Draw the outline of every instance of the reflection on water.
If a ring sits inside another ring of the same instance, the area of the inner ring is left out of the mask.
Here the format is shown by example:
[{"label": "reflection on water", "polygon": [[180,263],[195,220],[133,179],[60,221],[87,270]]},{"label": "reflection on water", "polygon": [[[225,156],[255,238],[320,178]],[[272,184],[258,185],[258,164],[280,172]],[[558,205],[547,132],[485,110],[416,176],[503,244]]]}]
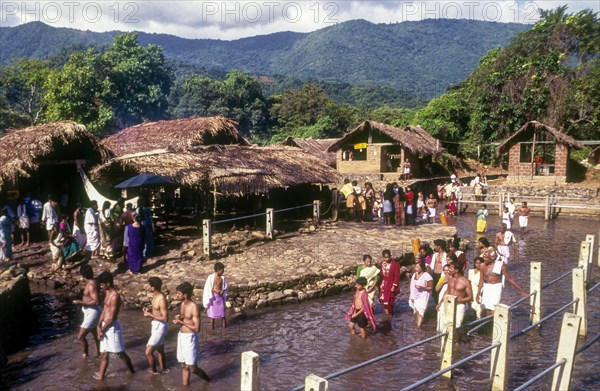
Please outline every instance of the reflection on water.
[{"label": "reflection on water", "polygon": [[[311,373],[323,376],[436,334],[433,315],[428,313],[424,330],[416,330],[414,317],[407,304],[408,282],[403,280],[394,318],[385,318],[380,307],[375,308],[379,329],[365,341],[348,333],[344,316],[352,298],[349,294],[283,307],[248,312],[233,318],[227,331],[203,329],[200,336],[202,353],[200,365],[214,380],[208,384],[197,378],[192,379],[193,390],[239,390],[240,353],[251,349],[260,355],[260,374],[261,390],[284,390],[303,383],[304,377]],[[152,375],[146,372],[148,365],[143,352],[149,335],[149,321],[141,316],[141,311],[125,310],[121,316],[126,346],[137,373],[129,376],[122,362],[115,358],[111,359],[106,378],[102,386],[91,377],[99,365],[96,359],[81,360],[75,334],[81,313],[58,296],[39,295],[36,306],[43,326],[31,342],[31,347],[10,357],[10,367],[0,373],[2,386],[13,389],[181,389],[181,373],[176,362],[176,329],[171,326],[166,343],[167,366],[172,369],[168,374]],[[509,265],[510,272],[528,290],[529,261],[541,261],[543,265],[543,281],[548,281],[576,266],[580,243],[587,233],[598,233],[598,223],[561,219],[549,223],[535,217],[530,219],[530,228],[517,245],[518,256]],[[330,381],[330,390],[397,389],[422,379],[440,368],[439,342],[435,341]],[[561,319],[557,317],[542,327],[519,338],[511,345],[509,389],[516,387],[554,362]],[[489,355],[483,355],[455,371],[453,381],[435,380],[422,389],[462,390],[489,389]],[[597,358],[600,354],[599,342],[577,358],[572,389],[600,389]],[[543,294],[543,313],[547,314],[571,299],[571,283],[568,277]],[[464,357],[491,344],[489,330],[464,338],[458,346],[457,357]],[[594,336],[600,332],[600,290],[589,296],[589,335]],[[474,218],[467,215],[459,220],[460,236],[475,241]],[[528,306],[520,306],[513,313],[513,332],[528,325]],[[509,303],[519,298],[517,293],[510,285],[505,291],[502,302]],[[548,377],[531,389],[548,389],[552,377]],[[499,225],[496,217],[490,217],[489,228]],[[495,232],[489,232],[490,241]]]}]

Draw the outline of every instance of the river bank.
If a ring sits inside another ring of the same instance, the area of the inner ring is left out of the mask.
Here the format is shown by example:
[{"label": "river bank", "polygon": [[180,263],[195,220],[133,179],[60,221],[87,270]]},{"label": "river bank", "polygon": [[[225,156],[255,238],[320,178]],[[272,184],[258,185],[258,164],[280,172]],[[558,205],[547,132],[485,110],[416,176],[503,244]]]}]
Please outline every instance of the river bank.
[{"label": "river bank", "polygon": [[[363,223],[335,222],[328,221],[320,225],[280,234],[275,240],[267,240],[262,232],[249,228],[235,228],[227,232],[214,234],[214,248],[218,249],[219,261],[225,264],[230,289],[228,299],[231,308],[236,311],[246,308],[254,308],[291,303],[337,294],[350,288],[354,281],[354,270],[361,262],[363,253],[369,253],[377,260],[384,248],[389,248],[395,258],[412,251],[411,240],[418,237],[422,242],[431,242],[438,238],[449,239],[457,233],[456,228],[433,224],[406,227],[384,226],[376,222]],[[136,308],[148,303],[150,296],[146,288],[148,278],[152,276],[161,277],[171,309],[179,304],[175,299],[175,287],[183,281],[193,283],[195,299],[201,298],[204,283],[208,275],[212,273],[215,260],[206,260],[202,255],[202,241],[200,233],[192,226],[179,226],[162,232],[158,241],[157,255],[149,259],[139,275],[131,275],[116,263],[103,260],[89,260],[96,275],[107,269],[115,275],[115,283],[123,298],[125,306]],[[52,272],[49,251],[45,243],[38,243],[26,248],[15,248],[15,260],[21,266],[28,269],[28,276],[31,282],[50,288],[62,288],[77,296],[83,287],[77,268],[68,271]]]}]

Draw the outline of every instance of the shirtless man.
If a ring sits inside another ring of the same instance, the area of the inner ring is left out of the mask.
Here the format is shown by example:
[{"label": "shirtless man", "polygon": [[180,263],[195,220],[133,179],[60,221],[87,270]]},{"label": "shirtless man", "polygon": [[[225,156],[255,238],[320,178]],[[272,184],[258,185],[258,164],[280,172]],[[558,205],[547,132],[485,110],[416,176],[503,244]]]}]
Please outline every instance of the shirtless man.
[{"label": "shirtless man", "polygon": [[97,282],[93,277],[93,268],[87,264],[85,264],[80,267],[80,273],[86,280],[86,285],[83,292],[82,300],[74,300],[73,304],[82,306],[82,311],[84,315],[83,321],[80,327],[79,333],[77,338],[80,343],[82,351],[82,355],[84,358],[88,356],[88,344],[86,338],[88,332],[92,334],[94,341],[96,356],[100,356],[100,350],[98,337],[96,331],[96,329],[101,310],[99,303],[99,290]]},{"label": "shirtless man", "polygon": [[[469,303],[473,300],[473,295],[471,283],[463,274],[463,265],[457,261],[453,261],[449,263],[449,273],[450,277],[447,281],[447,288],[444,295],[453,295],[457,297],[456,301],[457,305],[456,310],[456,322],[455,327],[461,327],[465,313]],[[438,308],[443,301],[443,297],[442,296],[439,301]]]},{"label": "shirtless man", "polygon": [[[433,286],[436,287],[438,282],[442,275],[443,268],[447,262],[447,254],[445,251],[446,242],[442,239],[437,239],[433,241],[434,245],[434,252],[430,265],[431,271],[431,275],[433,279]],[[436,303],[439,301],[438,292],[434,290],[432,294]]]},{"label": "shirtless man", "polygon": [[153,294],[152,302],[152,306],[150,310],[146,307],[143,308],[143,316],[152,318],[151,325],[151,336],[147,344],[145,353],[149,363],[152,374],[157,374],[154,350],[158,352],[158,362],[161,372],[165,372],[165,362],[164,343],[168,328],[168,315],[165,295],[161,292],[162,282],[159,277],[152,277],[148,279],[149,289]]},{"label": "shirtless man", "polygon": [[97,328],[98,337],[100,338],[100,347],[101,355],[99,372],[93,376],[98,380],[103,380],[109,361],[109,353],[115,353],[125,364],[130,373],[135,373],[131,360],[125,352],[120,323],[119,324],[118,317],[121,304],[121,300],[120,296],[114,287],[112,273],[105,271],[99,275],[97,280],[100,287],[105,293],[104,307]]},{"label": "shirtless man", "polygon": [[428,209],[429,213],[429,222],[431,223],[435,223],[436,216],[437,212],[436,208],[437,206],[437,201],[433,193],[429,195],[429,197],[425,203]]},{"label": "shirtless man", "polygon": [[521,231],[521,235],[524,235],[525,231],[526,226],[527,228],[528,223],[528,219],[530,215],[531,209],[527,206],[527,202],[523,202],[521,206],[518,211],[519,220],[519,224]]},{"label": "shirtless man", "polygon": [[197,334],[200,329],[201,319],[199,313],[197,304],[192,299],[193,289],[190,283],[185,282],[177,286],[176,291],[176,296],[177,300],[182,301],[180,308],[180,314],[176,315],[173,323],[181,326],[178,336],[177,351],[177,360],[182,363],[182,382],[184,386],[189,385],[190,380],[190,376],[192,372],[206,381],[210,381],[210,379],[204,371],[197,366],[198,347]]},{"label": "shirtless man", "polygon": [[494,306],[500,303],[502,288],[502,276],[504,276],[524,297],[528,295],[512,277],[509,273],[506,265],[501,261],[496,259],[498,256],[494,247],[489,247],[483,254],[484,263],[481,264],[480,273],[482,273],[482,277],[479,282],[479,289],[476,302],[482,304],[482,309],[486,309],[487,315],[492,315],[494,312]]},{"label": "shirtless man", "polygon": [[504,263],[507,264],[510,258],[515,252],[515,246],[516,240],[514,235],[511,231],[507,229],[507,225],[505,223],[501,223],[499,232],[495,235],[495,242],[497,249],[497,251],[501,258]]}]

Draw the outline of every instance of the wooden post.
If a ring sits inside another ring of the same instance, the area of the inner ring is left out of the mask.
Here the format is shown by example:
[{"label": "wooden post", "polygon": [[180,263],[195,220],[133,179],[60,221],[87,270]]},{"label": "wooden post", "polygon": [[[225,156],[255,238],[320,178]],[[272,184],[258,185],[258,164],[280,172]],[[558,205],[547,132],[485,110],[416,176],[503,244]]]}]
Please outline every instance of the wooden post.
[{"label": "wooden post", "polygon": [[267,208],[266,211],[266,234],[267,238],[272,239],[274,238],[274,209],[272,208]]},{"label": "wooden post", "polygon": [[[442,356],[441,369],[444,369],[452,365],[454,357],[453,350],[453,346],[455,338],[456,324],[456,296],[452,295],[445,295],[443,306],[445,324],[442,325],[442,332],[447,332],[448,334],[441,339],[441,354]],[[452,376],[452,369],[440,376],[450,379]]]},{"label": "wooden post", "polygon": [[542,262],[531,262],[530,269],[530,293],[537,292],[532,296],[530,298],[530,323],[532,324],[538,322],[541,318],[541,294],[542,290],[541,286],[541,278]]},{"label": "wooden post", "polygon": [[545,202],[545,220],[549,220],[550,204],[550,198],[551,197],[547,196]]},{"label": "wooden post", "polygon": [[242,353],[241,358],[241,380],[240,391],[258,391],[260,387],[259,376],[259,355],[252,351],[247,351]]},{"label": "wooden post", "polygon": [[502,304],[496,304],[494,311],[494,324],[492,344],[500,343],[500,346],[491,350],[491,368],[490,375],[492,383],[492,391],[501,391],[506,389],[508,374],[508,362],[507,362],[509,351],[510,330],[511,318],[511,311],[509,306]]},{"label": "wooden post", "polygon": [[332,193],[332,200],[331,198],[332,205],[331,220],[333,221],[337,221],[339,210],[339,199],[338,190],[333,188]]},{"label": "wooden post", "polygon": [[579,329],[579,335],[583,336],[587,335],[586,303],[587,295],[586,286],[584,276],[584,270],[577,268],[573,270],[573,300],[578,299],[580,300],[574,304],[574,310],[573,312],[581,318],[581,326]]},{"label": "wooden post", "polygon": [[578,265],[580,267],[584,270],[584,276],[586,284],[589,280],[590,276],[589,258],[589,254],[591,249],[590,247],[590,243],[585,241],[581,241],[580,251]]},{"label": "wooden post", "polygon": [[577,336],[580,330],[581,319],[579,316],[569,313],[565,313],[563,316],[563,320],[559,339],[559,343],[557,353],[557,362],[563,359],[567,360],[564,365],[554,370],[553,379],[551,390],[569,390],[570,388],[571,375],[575,357]]},{"label": "wooden post", "polygon": [[203,237],[203,252],[206,258],[209,259],[211,258],[211,243],[212,229],[211,220],[207,219],[203,219],[202,229]]},{"label": "wooden post", "polygon": [[320,201],[318,200],[314,200],[313,203],[313,220],[315,224],[319,224],[320,220]]},{"label": "wooden post", "polygon": [[587,234],[586,237],[586,242],[590,243],[589,257],[589,261],[588,262],[590,270],[592,269],[593,260],[594,250],[594,239],[595,239],[594,235],[590,234]]},{"label": "wooden post", "polygon": [[305,378],[305,391],[327,391],[328,389],[328,381],[313,374],[311,374]]}]

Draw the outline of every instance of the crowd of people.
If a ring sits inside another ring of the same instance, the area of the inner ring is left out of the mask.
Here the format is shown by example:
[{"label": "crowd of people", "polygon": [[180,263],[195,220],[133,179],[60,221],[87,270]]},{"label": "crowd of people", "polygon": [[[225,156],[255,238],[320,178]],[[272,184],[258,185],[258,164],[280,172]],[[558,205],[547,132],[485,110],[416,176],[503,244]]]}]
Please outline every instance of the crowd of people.
[{"label": "crowd of people", "polygon": [[126,206],[124,200],[120,199],[112,205],[109,201],[105,201],[100,210],[96,201],[92,200],[87,208],[77,203],[70,214],[69,207],[50,194],[44,204],[29,195],[18,199],[16,211],[7,203],[0,211],[0,260],[7,261],[12,260],[14,243],[20,239],[18,246],[28,247],[31,242],[39,240],[48,241],[54,270],[58,270],[86,255],[92,258],[102,257],[113,260],[120,260],[128,266],[130,272],[135,274],[140,273],[143,261],[151,255],[154,247],[152,213],[143,197],[138,198],[138,206],[135,210],[130,202]]},{"label": "crowd of people", "polygon": [[[83,319],[78,336],[83,358],[88,357],[89,351],[87,336],[91,334],[94,344],[96,355],[100,357],[99,371],[93,377],[98,380],[104,380],[109,361],[110,353],[117,355],[123,362],[130,373],[135,372],[132,362],[126,352],[119,315],[122,304],[121,298],[113,283],[113,275],[105,270],[95,280],[91,266],[85,264],[80,267],[80,272],[86,281],[82,299],[72,301],[76,305],[80,305],[83,313]],[[210,381],[209,377],[198,365],[198,334],[201,329],[201,318],[198,306],[193,297],[193,287],[189,282],[183,282],[176,287],[176,299],[181,302],[179,312],[171,322],[180,328],[177,340],[177,359],[182,365],[182,385],[189,385],[191,374],[195,374],[205,380]],[[169,321],[166,296],[162,291],[162,280],[158,277],[149,277],[148,282],[148,289],[152,294],[150,306],[142,309],[142,316],[151,320],[150,335],[145,351],[149,366],[148,371],[154,374],[167,373],[164,345],[168,331]],[[226,328],[225,313],[225,303],[227,299],[227,281],[224,275],[225,266],[218,261],[214,266],[214,273],[208,277],[204,287],[203,304],[213,329],[215,319],[221,320],[222,327]]]},{"label": "crowd of people", "polygon": [[410,280],[408,304],[415,314],[417,327],[422,327],[427,309],[436,306],[436,327],[440,332],[448,325],[444,317],[444,296],[449,295],[456,296],[456,328],[462,324],[467,313],[472,310],[476,319],[493,314],[494,306],[500,303],[502,291],[506,280],[513,285],[522,296],[528,295],[509,273],[507,265],[515,252],[514,234],[502,222],[492,245],[485,236],[479,237],[477,244],[480,253],[472,261],[472,267],[469,268],[465,253],[459,249],[459,242],[457,238],[448,242],[442,239],[433,240],[433,246],[425,243],[420,246],[418,254],[405,254],[401,260],[393,259],[390,250],[386,249],[382,251],[382,259],[377,265],[370,255],[363,255],[363,264],[359,265],[356,271],[356,291],[353,297],[351,307],[346,316],[350,332],[355,335],[358,331],[363,338],[367,337],[366,329],[370,327],[376,331],[376,322],[373,310],[376,296],[386,316],[393,315],[396,299],[400,291],[400,279],[403,274],[400,262],[405,266],[409,255],[411,266],[407,276]]}]

